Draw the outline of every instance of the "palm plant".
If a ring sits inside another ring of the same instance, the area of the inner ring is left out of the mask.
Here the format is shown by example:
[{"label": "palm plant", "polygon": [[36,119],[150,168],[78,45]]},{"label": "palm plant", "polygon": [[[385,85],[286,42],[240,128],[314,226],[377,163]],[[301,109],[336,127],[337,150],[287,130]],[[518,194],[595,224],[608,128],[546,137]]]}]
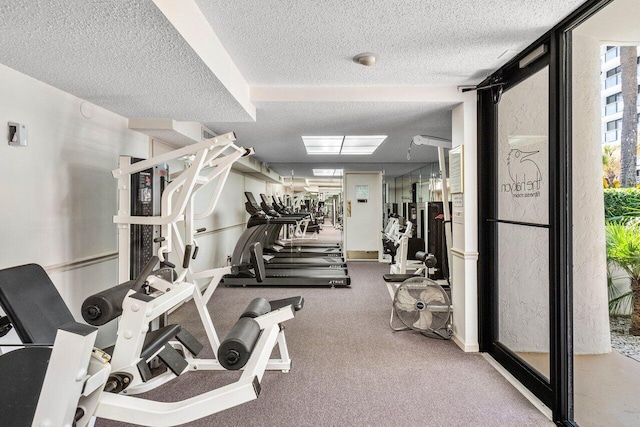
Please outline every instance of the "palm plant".
[{"label": "palm plant", "polygon": [[[624,276],[623,275],[614,277],[612,269],[613,263],[609,262],[607,265],[607,280],[608,302],[608,307],[610,315],[618,315],[630,312],[632,292],[631,291],[623,292],[615,285],[614,280]],[[625,278],[629,276],[625,275]]]},{"label": "palm plant", "polygon": [[604,178],[607,182],[607,187],[614,187],[614,182],[619,174],[620,168],[620,151],[619,146],[609,145],[603,146],[602,161],[603,166]]},{"label": "palm plant", "polygon": [[629,332],[632,335],[640,336],[640,225],[636,222],[631,222],[626,225],[618,222],[609,222],[606,226],[606,249],[608,261],[618,266],[622,269],[629,275],[631,287],[631,304],[632,308],[631,325]]}]

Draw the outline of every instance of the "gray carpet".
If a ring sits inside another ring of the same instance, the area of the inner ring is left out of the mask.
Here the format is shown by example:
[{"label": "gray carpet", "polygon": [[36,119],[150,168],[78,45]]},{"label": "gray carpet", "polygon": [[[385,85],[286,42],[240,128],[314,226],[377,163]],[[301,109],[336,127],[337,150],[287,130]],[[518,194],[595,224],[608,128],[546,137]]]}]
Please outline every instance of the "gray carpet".
[{"label": "gray carpet", "polygon": [[[453,342],[431,339],[414,332],[392,332],[388,325],[391,303],[381,276],[389,268],[386,264],[368,263],[350,263],[349,270],[353,280],[352,288],[340,289],[316,288],[218,288],[209,306],[215,325],[222,339],[248,302],[257,295],[272,299],[302,294],[306,301],[305,308],[286,324],[286,334],[294,368],[288,373],[266,372],[262,382],[262,393],[258,399],[190,424],[194,426],[510,426],[553,425],[521,395],[478,354],[465,354]],[[186,374],[144,396],[165,401],[177,401],[232,382],[240,376],[237,372],[198,372]],[[204,337],[204,332],[198,324],[194,306],[188,303],[173,315],[171,320],[181,324],[196,336]],[[98,419],[97,426],[121,426],[126,425]]]}]

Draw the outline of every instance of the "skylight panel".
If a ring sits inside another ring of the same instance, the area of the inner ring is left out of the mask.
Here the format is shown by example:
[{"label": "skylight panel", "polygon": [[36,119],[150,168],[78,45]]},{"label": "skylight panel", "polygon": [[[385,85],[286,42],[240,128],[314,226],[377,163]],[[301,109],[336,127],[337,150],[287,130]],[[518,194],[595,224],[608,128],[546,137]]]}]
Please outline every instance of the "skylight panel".
[{"label": "skylight panel", "polygon": [[330,154],[339,154],[344,136],[302,136],[303,142],[308,154],[314,155],[323,154],[325,155]]},{"label": "skylight panel", "polygon": [[361,135],[357,136],[351,135],[345,136],[302,136],[303,142],[308,154],[315,155],[330,155],[334,154],[349,155],[369,155],[373,153],[387,137],[386,135]]},{"label": "skylight panel", "polygon": [[333,176],[335,170],[333,169],[313,169],[313,172],[314,176]]},{"label": "skylight panel", "polygon": [[386,138],[386,135],[376,135],[354,136],[347,135],[344,140],[340,154],[348,155],[367,154],[372,154]]},{"label": "skylight panel", "polygon": [[313,172],[314,176],[326,176],[324,177],[342,176],[343,174],[343,169],[313,169]]}]

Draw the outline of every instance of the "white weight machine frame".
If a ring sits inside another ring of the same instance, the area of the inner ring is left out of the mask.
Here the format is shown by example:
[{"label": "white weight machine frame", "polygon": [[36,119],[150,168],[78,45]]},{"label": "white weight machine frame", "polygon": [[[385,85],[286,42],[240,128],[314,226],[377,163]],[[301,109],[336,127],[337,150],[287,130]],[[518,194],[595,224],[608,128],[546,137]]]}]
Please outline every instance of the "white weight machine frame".
[{"label": "white weight machine frame", "polygon": [[420,274],[424,268],[424,263],[416,260],[408,260],[408,243],[411,236],[413,225],[411,221],[406,221],[405,226],[405,231],[400,236],[399,226],[392,228],[395,233],[390,235],[391,240],[397,245],[396,262],[390,265],[390,274],[408,274],[407,272],[414,274]]},{"label": "white weight machine frame", "polygon": [[452,146],[452,141],[442,138],[424,135],[417,135],[412,138],[406,160],[410,160],[410,153],[411,145],[421,146],[420,145],[437,147],[439,164],[441,174],[444,223],[445,225],[444,234],[447,251],[448,273],[447,283],[452,283],[452,259],[451,250],[453,242],[452,237],[452,231],[451,214],[449,206],[448,181],[445,154],[445,149],[451,150]]},{"label": "white weight machine frame", "polygon": [[396,217],[389,217],[386,225],[383,231],[382,230],[383,237],[396,243],[398,243],[397,240],[399,232],[399,219]]},{"label": "white weight machine frame", "polygon": [[[293,306],[287,306],[254,319],[261,329],[261,333],[239,379],[235,382],[179,402],[159,402],[118,394],[103,392],[114,362],[107,354],[93,347],[97,334],[97,329],[84,325],[77,324],[70,328],[64,326],[58,330],[33,419],[32,426],[71,426],[77,415],[76,408],[81,408],[82,412],[75,425],[83,427],[91,424],[93,416],[124,422],[130,422],[147,426],[163,426],[184,424],[241,404],[257,398],[260,392],[260,382],[268,365],[268,359],[281,333],[279,324],[294,317]],[[148,325],[151,318],[172,304],[170,292],[151,301],[136,299],[131,293],[125,300],[124,322],[122,336],[134,343],[128,347],[140,349],[144,340],[144,333],[136,333],[126,327]],[[175,288],[176,293],[188,294],[195,285],[184,283]]]},{"label": "white weight machine frame", "polygon": [[[215,209],[233,164],[242,157],[254,152],[252,148],[248,149],[235,145],[235,134],[228,133],[133,164],[128,163],[129,158],[123,156],[124,163],[111,174],[118,179],[119,201],[119,210],[113,221],[118,224],[119,256],[119,279],[121,283],[129,280],[130,224],[161,225],[161,235],[165,238],[157,254],[162,262],[166,254],[174,251],[179,259],[183,261],[186,245],[197,247],[195,221],[211,215]],[[163,292],[151,308],[155,316],[145,321],[153,320],[183,303],[193,299],[212,351],[217,355],[220,341],[208,310],[207,305],[223,276],[232,273],[232,266],[217,268],[194,272],[190,263],[185,269],[184,265],[174,284],[153,276],[148,279],[150,286]],[[163,192],[161,202],[161,216],[130,216],[130,189],[131,175],[159,164],[186,157],[192,159],[189,167],[180,173],[172,174],[172,179]],[[139,359],[140,349],[148,326],[139,324],[135,314],[120,318],[114,354],[112,360],[113,371],[126,371],[135,379],[123,392],[130,394],[144,393],[176,377],[169,371],[143,383],[135,366]],[[217,359],[200,359],[191,354],[181,343],[172,341],[170,345],[183,352],[188,365],[188,370],[226,370]],[[292,368],[284,332],[277,335],[280,358],[267,360],[266,369],[287,372]],[[195,212],[195,196],[203,187],[215,181],[215,187],[206,208],[201,212]],[[208,283],[201,287],[196,284],[197,279],[208,279]],[[138,336],[143,330],[142,341],[131,339],[130,334]],[[184,241],[180,233],[179,224],[184,226]]]},{"label": "white weight machine frame", "polygon": [[[183,302],[193,298],[204,326],[210,344],[216,356],[220,343],[202,295],[195,284],[187,282],[168,282],[156,276],[148,276],[147,281],[152,288],[167,291],[148,302],[130,297],[135,292],[131,291],[123,303],[123,311],[119,323],[116,342],[111,360],[112,372],[125,373],[131,376],[131,383],[121,392],[128,395],[143,393],[155,388],[173,379],[177,376],[170,369],[144,382],[137,368],[137,363],[141,361],[140,355],[144,342],[145,336],[149,329],[149,322],[157,318]],[[226,370],[217,359],[204,359],[196,358],[187,348],[177,341],[172,341],[168,344],[182,352],[188,365],[184,371],[197,371]],[[287,372],[291,369],[291,361],[283,329],[278,331],[274,344],[278,345],[281,359],[269,359],[265,361],[265,369]],[[160,348],[150,359],[163,349]]]},{"label": "white weight machine frame", "polygon": [[[159,259],[164,262],[164,254],[172,252],[174,248],[173,239],[177,240],[176,250],[178,257],[183,257],[185,244],[193,244],[194,219],[201,219],[210,215],[214,210],[233,163],[248,154],[253,154],[253,149],[245,149],[234,144],[235,136],[232,132],[219,136],[132,164],[129,157],[121,157],[120,167],[111,173],[118,181],[119,211],[112,221],[118,225],[119,269],[119,282],[129,281],[130,263],[129,259],[130,247],[130,238],[129,229],[132,224],[161,226],[161,235],[165,239],[158,252]],[[172,175],[172,179],[163,192],[161,199],[161,214],[157,216],[132,216],[130,198],[131,175],[163,163],[181,158],[192,158],[190,167],[178,174]],[[198,214],[193,213],[195,192],[219,177],[218,184],[206,209]],[[185,242],[183,242],[177,227],[178,222],[185,222]],[[200,172],[212,167],[210,172],[203,175]],[[225,150],[232,150],[231,154],[224,155]],[[182,274],[188,277],[189,271]],[[173,198],[179,193],[177,200]]]}]

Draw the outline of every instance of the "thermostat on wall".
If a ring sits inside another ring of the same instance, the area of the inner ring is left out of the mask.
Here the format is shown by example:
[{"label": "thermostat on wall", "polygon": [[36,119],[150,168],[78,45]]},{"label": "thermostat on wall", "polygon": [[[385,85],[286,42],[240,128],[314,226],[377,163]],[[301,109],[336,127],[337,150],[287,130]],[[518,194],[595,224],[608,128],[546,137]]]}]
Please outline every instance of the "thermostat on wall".
[{"label": "thermostat on wall", "polygon": [[9,130],[9,145],[13,146],[22,147],[27,147],[27,136],[28,134],[27,125],[13,122],[8,122]]}]

